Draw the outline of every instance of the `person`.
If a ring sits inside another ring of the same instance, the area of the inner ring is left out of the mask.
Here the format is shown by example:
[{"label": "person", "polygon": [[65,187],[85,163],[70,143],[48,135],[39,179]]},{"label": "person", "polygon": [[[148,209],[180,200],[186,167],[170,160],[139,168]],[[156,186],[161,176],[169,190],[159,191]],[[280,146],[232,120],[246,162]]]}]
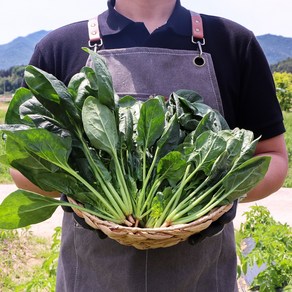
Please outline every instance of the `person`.
[{"label": "person", "polygon": [[[253,131],[256,137],[261,137],[256,149],[255,155],[267,155],[272,157],[269,169],[265,177],[253,190],[248,193],[244,201],[249,202],[261,199],[275,192],[281,187],[287,172],[287,153],[283,135],[285,131],[281,111],[277,100],[272,76],[266,59],[253,33],[235,22],[219,17],[191,12],[182,6],[179,0],[110,0],[106,11],[91,21],[82,21],[67,25],[51,32],[38,43],[32,56],[30,63],[52,74],[65,83],[87,63],[88,55],[81,48],[89,45],[106,59],[112,76],[115,89],[119,95],[129,94],[144,99],[155,93],[167,96],[174,90],[183,89],[195,90],[204,97],[204,101],[222,113],[231,128],[238,127]],[[79,224],[72,212],[64,212],[60,256],[58,265],[56,291],[133,291],[168,292],[172,291],[225,292],[237,291],[236,274],[236,253],[232,220],[237,206],[218,226],[209,227],[207,233],[178,244],[172,247],[146,250],[140,250],[122,245],[108,238],[101,240],[95,232]],[[12,170],[12,176],[19,187],[36,190],[33,185],[17,171]]]}]

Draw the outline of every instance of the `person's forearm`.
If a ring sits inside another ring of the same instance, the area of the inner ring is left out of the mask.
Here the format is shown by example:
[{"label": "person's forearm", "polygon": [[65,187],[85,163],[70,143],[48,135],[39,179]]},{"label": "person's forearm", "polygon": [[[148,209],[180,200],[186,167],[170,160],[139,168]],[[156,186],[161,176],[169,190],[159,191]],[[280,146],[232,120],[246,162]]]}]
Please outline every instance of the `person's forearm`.
[{"label": "person's forearm", "polygon": [[[284,140],[282,135],[277,137],[273,138],[268,141],[259,142],[259,146],[256,151],[256,156],[270,156],[271,160],[269,168],[267,173],[262,181],[253,189],[248,193],[246,197],[240,202],[250,202],[262,199],[270,195],[280,189],[283,184],[285,179],[287,175],[288,167],[288,157]],[[273,148],[275,149],[273,152]]]},{"label": "person's forearm", "polygon": [[22,189],[37,193],[45,196],[54,197],[59,197],[61,193],[57,192],[48,192],[44,191],[37,186],[31,182],[18,171],[14,169],[10,169],[10,173],[14,182],[19,189]]}]

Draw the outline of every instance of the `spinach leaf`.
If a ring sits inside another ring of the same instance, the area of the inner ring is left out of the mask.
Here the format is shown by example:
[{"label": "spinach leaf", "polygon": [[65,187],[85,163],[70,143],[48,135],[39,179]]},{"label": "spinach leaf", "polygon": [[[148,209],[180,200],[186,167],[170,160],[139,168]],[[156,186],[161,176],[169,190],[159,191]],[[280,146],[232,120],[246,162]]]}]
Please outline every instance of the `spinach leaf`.
[{"label": "spinach leaf", "polygon": [[92,214],[97,216],[101,218],[103,217],[107,220],[111,220],[114,222],[119,223],[119,221],[114,218],[108,217],[101,212],[94,211],[90,209],[75,205],[59,200],[54,199],[49,197],[42,196],[38,194],[31,192],[19,189],[12,193],[4,199],[0,207],[0,229],[13,229],[20,228],[34,224],[39,223],[46,220],[52,216],[58,206],[66,206],[75,208]]},{"label": "spinach leaf", "polygon": [[4,199],[0,207],[0,228],[5,229],[12,229],[24,227],[33,224],[41,222],[50,218],[56,209],[59,205],[58,201],[54,199],[46,197],[23,190],[17,190]]},{"label": "spinach leaf", "polygon": [[[80,116],[78,110],[73,102],[73,98],[66,86],[54,76],[42,70],[31,65],[26,67],[24,78],[26,83],[33,94],[45,108],[47,108],[56,118],[57,116],[59,120],[63,125],[68,126],[74,121],[77,123],[80,122]],[[64,108],[66,109],[64,112]]]},{"label": "spinach leaf", "polygon": [[18,89],[17,89],[14,95],[12,100],[10,102],[5,117],[5,123],[8,124],[26,124],[30,126],[34,126],[33,125],[32,123],[23,121],[21,117],[19,109],[23,103],[32,98],[33,96],[30,90],[25,88],[20,88]]},{"label": "spinach leaf", "polygon": [[87,52],[92,60],[92,66],[94,71],[96,75],[96,77],[92,83],[91,81],[91,85],[94,84],[94,89],[98,89],[98,98],[101,104],[105,105],[111,109],[115,108],[115,99],[116,95],[113,88],[112,79],[111,75],[107,67],[105,59],[91,50],[87,48],[83,48],[83,50]]},{"label": "spinach leaf", "polygon": [[114,154],[119,140],[118,133],[117,124],[114,113],[106,106],[102,104],[99,100],[95,98],[90,96],[85,100],[84,105],[82,111],[82,118],[85,132],[91,143],[95,148],[105,151],[110,154]]},{"label": "spinach leaf", "polygon": [[164,111],[158,99],[154,98],[148,100],[142,104],[139,118],[137,132],[138,130],[137,142],[144,150],[151,147],[161,135],[164,129],[165,118]]}]

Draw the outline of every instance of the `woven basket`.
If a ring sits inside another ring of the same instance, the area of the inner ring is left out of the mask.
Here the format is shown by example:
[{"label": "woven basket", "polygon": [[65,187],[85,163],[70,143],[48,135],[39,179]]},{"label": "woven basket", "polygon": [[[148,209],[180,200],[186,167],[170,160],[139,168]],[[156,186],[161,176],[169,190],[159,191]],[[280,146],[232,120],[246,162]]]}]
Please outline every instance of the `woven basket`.
[{"label": "woven basket", "polygon": [[[110,238],[115,240],[121,244],[134,247],[141,250],[170,247],[177,244],[187,239],[188,237],[205,229],[214,221],[215,221],[232,207],[232,203],[218,208],[213,209],[210,213],[189,224],[180,224],[162,228],[148,228],[130,227],[124,226],[104,220],[102,220],[91,214],[73,208],[74,212],[80,217],[84,219],[88,225],[95,229],[99,229]],[[73,199],[68,197],[69,202],[77,205],[78,203]]]}]

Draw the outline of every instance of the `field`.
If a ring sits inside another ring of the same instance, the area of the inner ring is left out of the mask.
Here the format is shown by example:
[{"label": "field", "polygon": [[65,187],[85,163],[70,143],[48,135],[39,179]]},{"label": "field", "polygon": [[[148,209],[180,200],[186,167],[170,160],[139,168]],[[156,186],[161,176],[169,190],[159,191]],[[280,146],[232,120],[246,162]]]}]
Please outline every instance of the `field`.
[{"label": "field", "polygon": [[7,292],[14,291],[19,292],[35,292],[39,291],[46,292],[51,292],[55,291],[56,273],[60,244],[61,227],[57,227],[52,238],[38,237],[34,235],[29,228],[25,228],[18,230],[0,230],[0,292]]}]

